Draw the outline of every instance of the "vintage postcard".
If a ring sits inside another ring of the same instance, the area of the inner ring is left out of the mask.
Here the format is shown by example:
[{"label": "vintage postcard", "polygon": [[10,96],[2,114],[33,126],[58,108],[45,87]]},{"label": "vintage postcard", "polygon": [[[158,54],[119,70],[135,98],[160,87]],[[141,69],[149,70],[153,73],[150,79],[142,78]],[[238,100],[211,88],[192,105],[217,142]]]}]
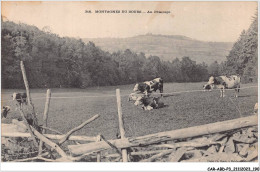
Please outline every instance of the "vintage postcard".
[{"label": "vintage postcard", "polygon": [[[258,171],[258,1],[193,1],[187,2],[175,1],[11,1],[1,1],[1,163],[14,169],[16,162],[27,162],[22,165],[40,163],[44,167],[45,162],[74,162],[68,166],[84,166],[84,170],[89,170],[91,165],[101,172],[109,168],[98,166],[99,162],[116,162],[110,169],[116,170],[118,164],[127,165],[120,170],[136,170],[130,166],[134,162],[147,162],[134,164],[137,170],[154,170],[166,165],[168,170],[188,171],[196,169],[204,171]],[[83,164],[75,162],[93,162]],[[186,162],[187,166],[179,162]],[[194,165],[195,162],[203,165]]]}]

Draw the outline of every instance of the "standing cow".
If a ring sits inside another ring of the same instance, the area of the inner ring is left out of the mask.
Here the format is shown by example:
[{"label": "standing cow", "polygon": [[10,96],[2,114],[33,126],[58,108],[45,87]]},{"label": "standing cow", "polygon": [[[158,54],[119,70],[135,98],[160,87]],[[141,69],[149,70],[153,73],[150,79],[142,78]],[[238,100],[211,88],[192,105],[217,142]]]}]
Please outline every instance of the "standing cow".
[{"label": "standing cow", "polygon": [[232,75],[228,77],[226,76],[221,76],[215,77],[211,76],[207,84],[203,86],[205,90],[206,89],[211,89],[215,87],[220,88],[220,93],[221,93],[220,97],[225,97],[224,93],[225,91],[225,89],[235,89],[235,97],[238,97],[239,90],[240,86],[240,82],[241,80],[240,76],[234,75]]},{"label": "standing cow", "polygon": [[[153,91],[156,92],[158,90],[161,92],[159,93],[163,93],[163,79],[159,78],[156,78],[150,81],[146,81],[142,83],[137,83],[134,88],[133,91],[137,92],[138,91],[139,91],[143,93],[148,96],[148,94],[152,93]],[[160,95],[163,96],[162,94]]]}]

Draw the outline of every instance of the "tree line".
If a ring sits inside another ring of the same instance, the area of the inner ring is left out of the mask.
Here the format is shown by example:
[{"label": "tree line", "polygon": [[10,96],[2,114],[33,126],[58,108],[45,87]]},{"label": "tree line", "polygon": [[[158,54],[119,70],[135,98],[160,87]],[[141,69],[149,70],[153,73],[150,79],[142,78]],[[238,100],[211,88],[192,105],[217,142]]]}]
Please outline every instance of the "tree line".
[{"label": "tree line", "polygon": [[9,21],[2,22],[2,35],[1,39],[2,43],[1,47],[2,55],[2,73],[1,77],[2,83],[2,88],[24,88],[20,67],[19,64],[22,59],[24,62],[30,87],[35,88],[53,87],[80,88],[84,88],[92,86],[105,86],[125,84],[130,84],[150,80],[157,77],[162,77],[165,82],[193,82],[206,81],[210,75],[228,74],[234,72],[246,77],[257,77],[257,18],[255,18],[248,31],[244,31],[227,57],[227,61],[220,64],[216,62],[210,65],[203,63],[198,64],[188,57],[177,58],[172,61],[163,61],[157,56],[147,56],[143,53],[137,53],[128,49],[121,51],[110,53],[102,50],[92,42],[86,44],[80,39],[65,37],[60,37],[52,32],[47,28],[40,30],[36,27],[21,23],[17,24],[13,22]]}]

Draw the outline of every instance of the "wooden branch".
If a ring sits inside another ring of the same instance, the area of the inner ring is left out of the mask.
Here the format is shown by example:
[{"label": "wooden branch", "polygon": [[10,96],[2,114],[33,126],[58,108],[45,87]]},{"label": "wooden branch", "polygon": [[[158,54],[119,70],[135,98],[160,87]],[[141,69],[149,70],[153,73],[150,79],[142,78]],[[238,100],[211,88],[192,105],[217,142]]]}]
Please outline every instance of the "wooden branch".
[{"label": "wooden branch", "polygon": [[184,147],[179,148],[176,152],[171,152],[173,153],[169,156],[168,161],[171,162],[179,162],[182,157],[187,151],[188,150]]},{"label": "wooden branch", "polygon": [[[46,95],[46,99],[44,112],[43,117],[43,127],[47,127],[47,121],[49,108],[51,95],[51,91],[52,90],[48,89]],[[40,140],[39,149],[38,155],[40,155],[42,152],[43,142],[41,141]],[[45,129],[43,129],[42,132],[42,134],[45,134]]]},{"label": "wooden branch", "polygon": [[[47,130],[54,132],[58,134],[62,135],[64,134],[59,131],[48,127],[40,126],[39,127],[44,129]],[[44,133],[43,132],[43,134],[44,134]]]},{"label": "wooden branch", "polygon": [[222,153],[225,147],[226,142],[227,144],[228,138],[227,137],[220,142],[222,143],[218,151],[218,153]]},{"label": "wooden branch", "polygon": [[[152,151],[142,151],[134,152],[130,152],[128,153],[132,156],[138,156],[155,154],[161,153],[163,150],[156,150]],[[117,157],[121,155],[118,154],[108,154],[110,155],[105,155],[101,157],[108,157],[106,158],[113,157]]]},{"label": "wooden branch", "polygon": [[60,154],[64,160],[68,160],[69,162],[69,158],[63,150],[55,143],[46,138],[46,137],[37,131],[38,130],[33,129],[34,134],[42,141],[49,145],[50,146]]},{"label": "wooden branch", "polygon": [[[122,109],[121,102],[120,89],[116,89],[116,95],[117,101],[118,113],[119,123],[119,127],[121,138],[122,139],[126,138],[125,137],[124,123],[123,122]],[[123,162],[128,162],[127,150],[126,149],[122,149],[122,156]]]},{"label": "wooden branch", "polygon": [[119,149],[112,144],[107,140],[105,139],[103,135],[100,135],[101,139],[105,141],[111,148],[116,150],[117,154],[118,153],[121,157],[122,155]]},{"label": "wooden branch", "polygon": [[82,128],[89,123],[93,121],[99,117],[98,113],[97,115],[96,115],[84,122],[80,125],[76,127],[71,130],[62,138],[60,140],[58,143],[60,145],[66,141],[70,136],[72,134]]},{"label": "wooden branch", "polygon": [[182,142],[171,144],[166,144],[156,145],[153,147],[162,148],[168,148],[175,149],[181,147],[201,147],[213,145],[219,144],[220,145],[223,143],[221,142],[214,142],[210,141],[202,142],[193,142],[187,141],[189,142]]},{"label": "wooden branch", "polygon": [[[236,129],[251,126],[257,125],[257,116],[253,115],[252,116],[240,118],[237,119],[214,123],[198,126],[175,130],[157,133],[139,137],[134,138],[122,139],[113,140],[109,140],[109,142],[118,148],[123,148],[139,146],[143,146],[170,140],[189,138],[194,137],[216,133],[233,130]],[[68,147],[72,154],[79,155],[86,153],[94,151],[99,151],[103,150],[108,149],[111,147],[108,145],[103,141],[100,141],[102,142],[77,145],[69,145]]]},{"label": "wooden branch", "polygon": [[[59,140],[63,137],[66,136],[62,134],[64,133],[62,133],[59,131],[48,127],[38,126],[41,128],[45,128],[43,129],[48,130],[56,133],[64,136],[60,136],[62,137],[60,139],[57,140]],[[71,140],[76,144],[81,144],[76,141],[69,138],[69,140]],[[75,137],[73,136],[72,136],[70,137]],[[85,137],[84,135],[83,137]],[[77,136],[76,135],[76,137],[77,137]]]},{"label": "wooden branch", "polygon": [[173,150],[171,149],[169,150],[161,150],[161,152],[160,153],[153,156],[147,159],[140,161],[141,162],[151,162],[155,160],[156,159],[168,154],[173,152]]},{"label": "wooden branch", "polygon": [[[30,133],[14,132],[7,132],[2,130],[1,137],[23,137],[27,138],[31,137]],[[96,137],[80,136],[71,136],[67,139],[73,141],[81,141],[94,142],[96,141]],[[65,138],[65,135],[61,135],[47,134],[42,134],[49,139],[55,140],[59,140],[63,138],[64,136]],[[6,126],[11,125],[9,124],[1,124],[3,129],[5,125]]]},{"label": "wooden branch", "polygon": [[[80,156],[74,157],[70,157],[74,160],[72,161],[78,161],[82,159],[87,156],[92,155],[93,155],[97,152],[89,152],[91,153],[87,153]],[[94,158],[94,157],[93,156],[93,158]]]},{"label": "wooden branch", "polygon": [[31,99],[29,86],[26,74],[25,68],[22,60],[20,63],[20,65],[21,69],[24,82],[26,90],[27,96],[28,104],[31,105],[33,113],[32,111],[33,116],[32,114],[33,118],[33,123],[34,127],[37,127],[38,125],[38,120],[37,120],[35,111],[34,106]]},{"label": "wooden branch", "polygon": [[21,108],[20,106],[18,109],[23,120],[23,121],[27,128],[33,140],[35,147],[38,147],[38,143],[34,134],[32,131],[32,129],[28,123],[26,118],[25,117],[24,113]]}]

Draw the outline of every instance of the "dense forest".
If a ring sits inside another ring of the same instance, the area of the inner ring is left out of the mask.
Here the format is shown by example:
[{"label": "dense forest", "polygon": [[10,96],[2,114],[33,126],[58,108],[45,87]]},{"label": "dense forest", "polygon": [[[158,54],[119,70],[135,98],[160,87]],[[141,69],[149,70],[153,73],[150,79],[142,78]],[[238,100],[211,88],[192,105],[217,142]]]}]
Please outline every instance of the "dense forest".
[{"label": "dense forest", "polygon": [[1,77],[2,83],[2,88],[24,88],[20,66],[20,61],[23,60],[24,62],[30,87],[34,88],[53,87],[62,87],[85,88],[91,86],[102,86],[111,85],[130,84],[152,79],[158,77],[162,77],[165,82],[193,82],[206,81],[210,75],[231,74],[239,74],[248,81],[252,78],[257,79],[257,17],[254,17],[253,22],[248,30],[242,32],[240,37],[234,45],[228,56],[226,61],[219,64],[217,61],[209,65],[202,63],[197,63],[188,57],[178,58],[172,61],[163,61],[157,56],[147,56],[143,53],[137,53],[128,49],[121,51],[110,53],[102,50],[92,42],[85,44],[81,39],[77,39],[66,37],[60,37],[52,32],[46,27],[41,30],[34,26],[30,26],[22,23],[17,24],[13,22],[9,21],[2,22],[1,50],[2,52],[2,73]]}]

